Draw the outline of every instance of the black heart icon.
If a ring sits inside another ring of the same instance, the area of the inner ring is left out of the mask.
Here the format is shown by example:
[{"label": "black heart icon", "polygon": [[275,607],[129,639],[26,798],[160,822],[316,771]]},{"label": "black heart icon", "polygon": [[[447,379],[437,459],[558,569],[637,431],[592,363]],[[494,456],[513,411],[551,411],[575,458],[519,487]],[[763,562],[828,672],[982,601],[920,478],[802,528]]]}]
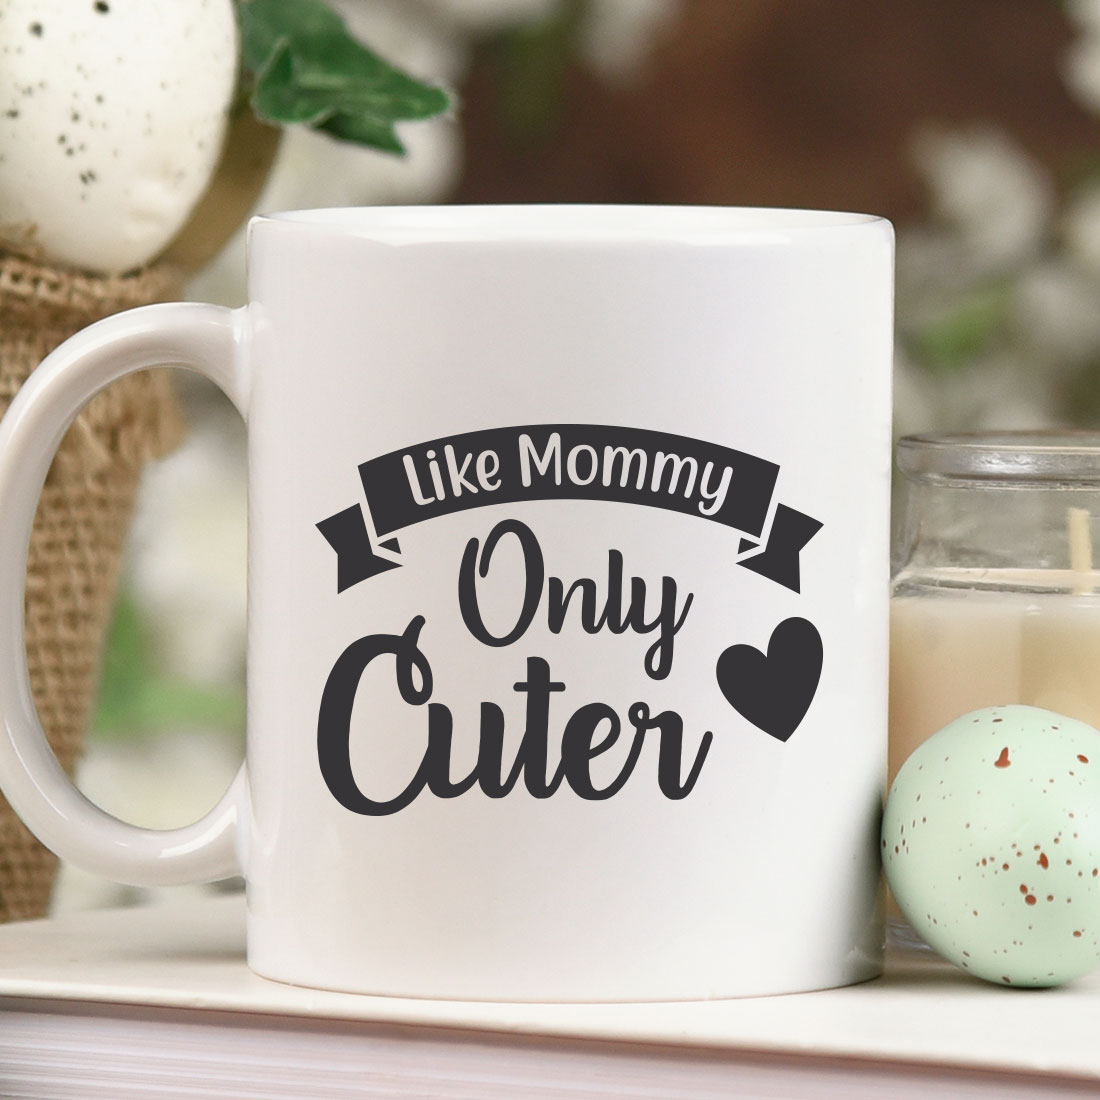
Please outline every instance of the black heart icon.
[{"label": "black heart icon", "polygon": [[728,702],[746,719],[774,738],[786,742],[801,723],[815,695],[820,677],[823,655],[821,638],[813,624],[804,618],[792,617],[783,621],[773,630],[766,655],[750,645],[738,644],[725,649],[718,658],[716,673],[718,684]]}]

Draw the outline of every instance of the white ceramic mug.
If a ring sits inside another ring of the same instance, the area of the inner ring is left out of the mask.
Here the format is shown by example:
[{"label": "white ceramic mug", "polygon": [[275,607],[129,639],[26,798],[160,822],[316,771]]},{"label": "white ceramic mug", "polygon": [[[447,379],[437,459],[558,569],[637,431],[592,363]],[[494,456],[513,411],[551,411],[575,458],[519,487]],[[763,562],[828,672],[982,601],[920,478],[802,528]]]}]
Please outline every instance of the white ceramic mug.
[{"label": "white ceramic mug", "polygon": [[[880,969],[877,832],[886,748],[886,627],[893,231],[885,220],[853,214],[708,208],[518,207],[327,210],[256,218],[250,229],[250,305],[235,311],[198,303],[149,306],[105,320],[72,338],[38,368],[0,425],[0,778],[6,796],[38,836],[65,859],[124,882],[168,884],[243,874],[248,886],[248,962],[260,974],[292,983],[377,994],[523,1000],[625,1000],[703,998],[814,989],[867,979]],[[223,800],[195,826],[161,833],[121,823],[84,800],[51,757],[35,714],[22,652],[23,569],[35,505],[56,443],[80,407],[102,386],[134,369],[185,364],[218,382],[248,421],[250,485],[247,762]]]}]

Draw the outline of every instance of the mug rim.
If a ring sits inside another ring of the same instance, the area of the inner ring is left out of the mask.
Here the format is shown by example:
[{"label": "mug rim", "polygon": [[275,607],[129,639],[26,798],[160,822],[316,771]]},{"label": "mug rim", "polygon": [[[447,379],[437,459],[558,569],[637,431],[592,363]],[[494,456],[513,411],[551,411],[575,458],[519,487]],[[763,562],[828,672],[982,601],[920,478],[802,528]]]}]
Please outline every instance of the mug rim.
[{"label": "mug rim", "polygon": [[515,204],[437,204],[315,208],[261,213],[249,220],[250,233],[258,227],[280,225],[301,230],[327,230],[389,243],[464,240],[491,241],[671,241],[693,243],[769,240],[820,234],[844,234],[870,227],[891,227],[887,218],[871,214],[810,209],[705,205],[581,204],[519,203]]}]

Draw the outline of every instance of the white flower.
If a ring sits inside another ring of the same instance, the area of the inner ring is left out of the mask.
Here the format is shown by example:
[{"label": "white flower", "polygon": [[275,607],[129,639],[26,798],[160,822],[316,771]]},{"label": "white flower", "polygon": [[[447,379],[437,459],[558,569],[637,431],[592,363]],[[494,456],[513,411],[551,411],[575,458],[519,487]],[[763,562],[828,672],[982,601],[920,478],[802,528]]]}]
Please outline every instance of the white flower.
[{"label": "white flower", "polygon": [[[465,70],[467,59],[466,44],[461,35],[456,35],[447,18],[441,19],[432,6],[401,0],[328,0],[343,17],[352,34],[387,60],[426,80],[452,83],[458,80]],[[542,1],[539,6],[551,6]]]},{"label": "white flower", "polygon": [[1063,0],[1064,10],[1068,18],[1083,30],[1087,31],[1091,30],[1100,33],[1100,0]]},{"label": "white flower", "polygon": [[1069,46],[1063,60],[1062,71],[1065,82],[1069,90],[1082,105],[1094,111],[1100,110],[1100,32],[1093,32],[1082,35]]},{"label": "white flower", "polygon": [[1053,366],[1074,367],[1094,356],[1100,346],[1100,311],[1097,307],[1097,285],[1079,270],[1059,259],[1050,259],[1024,272],[1015,288],[1013,318],[1019,344],[1035,348],[1035,365],[1053,361]]},{"label": "white flower", "polygon": [[204,421],[177,451],[147,468],[136,505],[128,565],[130,588],[144,619],[154,628],[157,653],[169,671],[197,683],[237,685],[243,670],[245,649],[247,498],[243,427],[231,422],[235,415],[229,414]]},{"label": "white flower", "polygon": [[933,375],[915,366],[901,349],[896,349],[894,361],[894,429],[897,436],[917,433],[974,430],[1006,430],[1055,426],[1058,422],[1045,376],[1035,372],[1031,360],[1007,350],[987,357],[964,370],[945,375]]},{"label": "white flower", "polygon": [[957,233],[942,227],[933,228],[920,225],[899,228],[897,235],[896,278],[899,319],[907,327],[921,326],[937,319],[985,276],[966,240]]},{"label": "white flower", "polygon": [[592,0],[587,9],[582,29],[581,54],[588,64],[607,80],[619,80],[635,75],[644,62],[655,39],[662,29],[679,15],[681,0]]},{"label": "white flower", "polygon": [[1025,262],[1037,252],[1047,235],[1053,200],[1051,183],[1044,173],[1001,133],[988,129],[965,132],[925,133],[915,143],[915,156],[930,185],[933,211],[949,229],[955,232],[980,269],[989,273]]},{"label": "white flower", "polygon": [[451,189],[457,175],[459,161],[458,134],[451,120],[435,120],[417,124],[401,134],[409,152],[405,159],[341,142],[311,130],[292,130],[285,135],[269,180],[257,205],[261,211],[289,210],[316,207],[373,205],[400,202],[417,203],[439,198]]},{"label": "white flower", "polygon": [[966,369],[942,378],[937,387],[937,430],[1016,430],[1052,427],[1059,423],[1045,374],[1035,371],[1031,358],[1012,351],[1002,351]]},{"label": "white flower", "polygon": [[897,437],[933,430],[941,426],[937,398],[937,380],[927,372],[920,369],[907,357],[902,349],[896,348],[894,358],[893,385],[894,419],[894,430]]},{"label": "white flower", "polygon": [[1062,222],[1063,234],[1067,253],[1083,268],[1095,276],[1100,276],[1100,187],[1095,185],[1083,189],[1077,193],[1067,207]]},{"label": "white flower", "polygon": [[1065,6],[1067,16],[1079,29],[1081,33],[1069,47],[1063,61],[1063,74],[1067,87],[1083,105],[1094,110],[1100,110],[1100,0],[1069,0]]}]

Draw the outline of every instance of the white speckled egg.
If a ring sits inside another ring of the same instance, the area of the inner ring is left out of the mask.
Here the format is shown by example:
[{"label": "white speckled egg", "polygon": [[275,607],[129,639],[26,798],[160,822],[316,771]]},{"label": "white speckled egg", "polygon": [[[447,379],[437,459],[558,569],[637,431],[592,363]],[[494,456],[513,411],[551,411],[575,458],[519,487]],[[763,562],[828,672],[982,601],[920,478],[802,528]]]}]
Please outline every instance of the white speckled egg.
[{"label": "white speckled egg", "polygon": [[219,154],[236,77],[237,31],[232,0],[0,0],[0,238],[35,246],[55,262],[102,273],[124,272],[152,260],[174,237],[208,184]]},{"label": "white speckled egg", "polygon": [[1016,986],[1051,986],[1073,979],[1100,965],[1100,732],[1083,723],[1039,708],[1014,705],[982,709],[958,718],[921,745],[903,765],[888,796],[882,831],[882,856],[889,884],[906,919],[932,948],[972,974],[992,982]]}]

